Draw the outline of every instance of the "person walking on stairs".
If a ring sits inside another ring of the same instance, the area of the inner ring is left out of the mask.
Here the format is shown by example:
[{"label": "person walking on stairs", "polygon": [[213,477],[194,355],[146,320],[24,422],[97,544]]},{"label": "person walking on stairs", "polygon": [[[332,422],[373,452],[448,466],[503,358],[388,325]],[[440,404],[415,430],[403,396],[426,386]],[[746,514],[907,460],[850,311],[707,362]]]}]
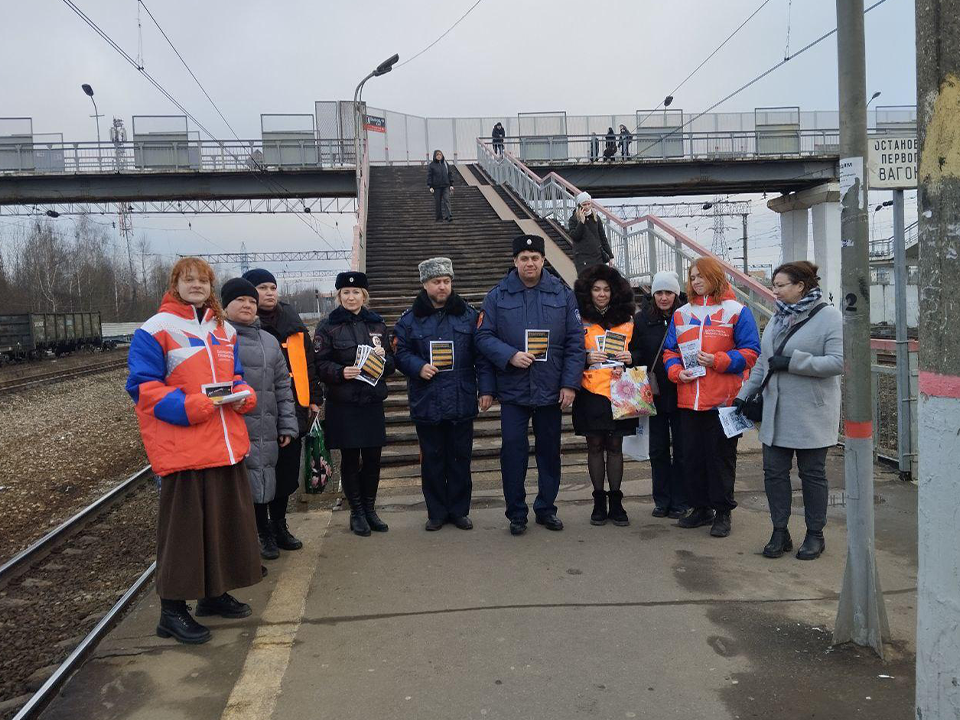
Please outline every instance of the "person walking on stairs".
[{"label": "person walking on stairs", "polygon": [[[157,518],[156,591],[162,604],[156,635],[192,645],[207,642],[212,634],[190,614],[186,601],[197,600],[196,614],[238,618],[250,616],[251,607],[228,594],[230,590],[257,584],[262,578],[252,498],[243,459],[251,447],[242,415],[256,408],[256,394],[244,381],[236,349],[237,333],[225,320],[221,304],[213,292],[214,272],[206,261],[192,257],[179,259],[172,269],[169,286],[157,314],[148,319],[134,334],[128,356],[129,376],[125,388],[134,400],[143,443],[152,469],[161,479]],[[248,396],[217,406],[212,395],[246,391]]]},{"label": "person walking on stairs", "polygon": [[[238,338],[237,349],[246,382],[255,390],[258,400],[256,408],[244,416],[250,441],[250,452],[244,460],[253,498],[261,558],[276,559],[279,555],[276,538],[270,527],[267,507],[273,503],[277,493],[276,467],[282,449],[290,446],[300,435],[294,405],[289,371],[278,341],[263,329],[257,314],[259,295],[253,284],[244,278],[234,278],[226,282],[221,289],[221,298],[227,319],[236,330]],[[283,495],[284,507],[287,497]]]},{"label": "person walking on stairs", "polygon": [[369,301],[368,280],[364,273],[351,271],[338,274],[335,284],[339,305],[316,328],[314,340],[318,376],[327,386],[325,428],[328,448],[341,450],[341,483],[351,511],[350,528],[356,535],[369,536],[372,531],[387,532],[388,526],[374,510],[379,485],[381,453],[386,441],[384,402],[388,392],[386,380],[395,370],[394,358],[387,341],[387,330],[381,317],[366,307]]},{"label": "person walking on stairs", "polygon": [[613,258],[613,253],[608,241],[603,225],[596,211],[593,207],[591,196],[585,191],[579,193],[576,198],[577,206],[568,222],[568,231],[573,242],[574,256],[574,262],[578,275],[591,266],[610,263]]},{"label": "person walking on stairs", "polygon": [[486,358],[477,352],[475,338],[479,314],[453,290],[454,266],[449,258],[439,257],[422,261],[418,267],[423,288],[410,308],[402,314],[394,329],[394,349],[397,367],[407,378],[410,413],[415,423],[421,454],[421,484],[428,515],[425,530],[436,531],[448,522],[463,530],[473,529],[469,514],[472,490],[471,467],[474,422],[479,410],[486,411],[492,405],[495,388],[493,370]]},{"label": "person walking on stairs", "polygon": [[[638,335],[635,331],[634,319],[635,307],[632,288],[616,269],[603,265],[596,265],[586,269],[575,282],[574,289],[584,327],[583,340],[586,356],[581,389],[573,402],[573,421],[575,434],[586,437],[588,452],[588,469],[593,488],[594,508],[589,522],[594,525],[604,525],[608,519],[616,526],[629,526],[629,519],[622,503],[623,454],[622,449],[623,437],[637,433],[638,418],[613,420],[610,398],[611,379],[622,376],[623,367],[635,364],[639,359]],[[598,351],[597,340],[609,332],[624,336],[624,348],[612,358],[622,366],[615,368],[598,366],[611,360],[606,354]],[[610,491],[605,491],[605,479]]]},{"label": "person walking on stairs", "polygon": [[544,271],[545,248],[543,237],[523,234],[513,240],[514,269],[488,293],[483,303],[476,340],[477,347],[495,367],[496,394],[501,406],[501,446],[500,461],[504,494],[511,535],[521,535],[526,531],[528,514],[524,488],[529,456],[528,427],[532,418],[538,474],[538,493],[533,507],[537,523],[556,531],[564,529],[555,504],[561,478],[561,411],[570,407],[580,386],[584,367],[583,327],[573,292],[557,278]]},{"label": "person walking on stairs", "polygon": [[453,221],[451,205],[451,196],[453,192],[453,185],[452,170],[445,160],[443,153],[439,149],[434,151],[432,162],[428,164],[427,185],[435,200],[435,220],[439,222],[445,219],[449,222]]},{"label": "person walking on stairs", "polygon": [[323,400],[322,386],[317,377],[312,338],[298,312],[290,305],[280,300],[275,276],[266,269],[256,267],[242,276],[256,287],[259,298],[258,315],[262,330],[272,335],[278,342],[289,373],[298,427],[298,431],[291,442],[281,446],[276,466],[276,491],[274,499],[258,514],[258,529],[266,559],[277,557],[279,549],[293,551],[302,548],[302,542],[290,533],[286,520],[289,498],[299,489],[304,437],[308,431],[312,417],[319,413]]}]

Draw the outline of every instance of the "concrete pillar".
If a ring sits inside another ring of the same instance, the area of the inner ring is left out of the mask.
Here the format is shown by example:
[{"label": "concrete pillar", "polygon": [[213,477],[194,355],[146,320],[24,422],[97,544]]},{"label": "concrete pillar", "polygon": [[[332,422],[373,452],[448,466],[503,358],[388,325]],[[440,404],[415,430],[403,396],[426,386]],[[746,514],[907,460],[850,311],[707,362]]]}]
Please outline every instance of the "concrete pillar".
[{"label": "concrete pillar", "polygon": [[814,250],[814,262],[819,266],[820,283],[825,299],[839,308],[841,293],[841,241],[840,237],[841,225],[841,206],[839,202],[825,202],[813,206],[812,210]]},{"label": "concrete pillar", "polygon": [[807,259],[808,237],[808,208],[799,208],[781,213],[780,219],[781,225],[781,237],[783,262],[789,262]]}]

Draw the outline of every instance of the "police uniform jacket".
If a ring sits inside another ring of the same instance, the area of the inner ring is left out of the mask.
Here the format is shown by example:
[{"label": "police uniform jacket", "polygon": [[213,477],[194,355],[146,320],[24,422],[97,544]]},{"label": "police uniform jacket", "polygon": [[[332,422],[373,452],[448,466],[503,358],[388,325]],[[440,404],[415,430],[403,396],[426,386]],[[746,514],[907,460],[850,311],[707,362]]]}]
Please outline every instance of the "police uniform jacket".
[{"label": "police uniform jacket", "polygon": [[[433,424],[449,420],[456,421],[474,418],[478,413],[477,395],[494,395],[496,386],[492,367],[487,359],[477,351],[475,340],[478,312],[455,293],[451,295],[443,308],[434,308],[425,291],[421,291],[410,309],[401,316],[394,329],[394,345],[397,367],[408,379],[408,394],[411,417],[415,422]],[[430,380],[425,380],[418,374],[430,360],[430,341],[452,341],[454,345],[454,366],[452,370],[439,372]]]},{"label": "police uniform jacket", "polygon": [[[560,388],[580,389],[585,360],[583,328],[574,293],[556,277],[544,270],[538,285],[527,289],[514,269],[486,295],[483,305],[476,340],[477,347],[495,368],[497,397],[500,402],[529,406],[546,406],[558,403]],[[515,353],[526,350],[525,333],[527,329],[550,330],[549,347],[546,362],[536,361],[527,369],[518,368],[508,363]]]},{"label": "police uniform jacket", "polygon": [[[318,378],[327,385],[327,400],[337,403],[364,405],[382,403],[387,397],[386,378],[395,372],[394,358],[388,343],[385,324],[380,316],[364,306],[357,315],[341,307],[337,307],[316,329],[314,343]],[[355,364],[358,345],[383,346],[386,352],[383,375],[375,387],[359,380],[344,380],[343,369]]]}]

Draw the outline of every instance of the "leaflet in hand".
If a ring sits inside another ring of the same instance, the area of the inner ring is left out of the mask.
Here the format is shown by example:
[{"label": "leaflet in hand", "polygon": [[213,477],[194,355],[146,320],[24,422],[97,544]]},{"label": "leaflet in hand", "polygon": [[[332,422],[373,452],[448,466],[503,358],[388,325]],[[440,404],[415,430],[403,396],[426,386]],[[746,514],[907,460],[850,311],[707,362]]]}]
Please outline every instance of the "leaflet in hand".
[{"label": "leaflet in hand", "polygon": [[679,348],[682,358],[684,369],[688,371],[693,377],[702,377],[706,375],[706,368],[698,363],[697,356],[701,349],[701,343],[700,339],[695,339],[687,342],[679,343]]},{"label": "leaflet in hand", "polygon": [[360,368],[361,372],[356,379],[360,380],[374,387],[383,375],[385,365],[384,359],[374,352],[374,347],[367,345],[358,345],[355,366]]},{"label": "leaflet in hand", "polygon": [[454,343],[451,341],[430,341],[430,364],[437,368],[439,372],[450,371],[454,369]]},{"label": "leaflet in hand", "polygon": [[251,392],[248,390],[242,390],[237,392],[233,392],[233,382],[219,382],[217,383],[209,383],[201,385],[201,389],[213,402],[216,406],[232,403],[250,396]]},{"label": "leaflet in hand", "polygon": [[[623,363],[610,359],[603,362],[590,364],[589,369],[593,370],[605,368],[611,368],[622,367]],[[599,335],[595,337],[596,352],[607,354],[605,351],[606,343],[606,335]]]},{"label": "leaflet in hand", "polygon": [[525,335],[525,351],[534,355],[535,361],[544,362],[547,360],[549,347],[549,337],[550,333],[549,329],[544,330],[534,329],[527,329]]},{"label": "leaflet in hand", "polygon": [[745,431],[754,428],[755,424],[743,414],[739,413],[735,407],[718,407],[719,418],[726,437],[731,438],[740,435]]}]

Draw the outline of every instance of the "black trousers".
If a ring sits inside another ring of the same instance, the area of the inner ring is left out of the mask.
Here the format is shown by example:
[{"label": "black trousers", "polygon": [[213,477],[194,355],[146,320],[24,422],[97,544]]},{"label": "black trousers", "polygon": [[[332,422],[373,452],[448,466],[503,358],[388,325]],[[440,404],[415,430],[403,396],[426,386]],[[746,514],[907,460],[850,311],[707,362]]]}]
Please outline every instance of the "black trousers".
[{"label": "black trousers", "polygon": [[372,502],[376,498],[380,477],[380,465],[382,450],[381,446],[358,448],[341,448],[341,480],[349,500],[353,487],[357,490],[361,500]]},{"label": "black trousers", "polygon": [[737,447],[739,436],[727,439],[722,428],[717,410],[699,411],[680,409],[683,460],[687,500],[692,508],[712,508],[717,511],[730,511],[737,506],[734,496],[737,456]]},{"label": "black trousers", "polygon": [[764,484],[774,528],[786,528],[791,514],[792,492],[790,474],[795,453],[801,483],[807,531],[813,534],[821,534],[826,522],[828,499],[828,483],[825,470],[825,464],[828,448],[806,449],[794,449],[763,445]]},{"label": "black trousers", "polygon": [[289,496],[295,493],[299,487],[302,455],[302,439],[293,439],[288,445],[279,448],[279,455],[275,470],[276,476],[276,490],[274,499],[268,502],[270,519],[274,522],[278,522],[284,519],[286,514]]},{"label": "black trousers", "polygon": [[437,424],[416,423],[416,428],[421,451],[421,484],[429,519],[441,522],[454,517],[464,517],[469,514],[472,492],[471,466],[474,423],[473,419],[458,421],[444,421]]},{"label": "black trousers", "polygon": [[444,220],[452,218],[452,211],[450,201],[450,187],[439,187],[434,189],[435,207],[435,220]]},{"label": "black trousers", "polygon": [[650,418],[649,454],[652,474],[652,494],[655,506],[668,510],[685,511],[688,507],[684,485],[685,484],[683,454],[681,449],[683,436],[679,410],[667,413],[659,413]]}]

